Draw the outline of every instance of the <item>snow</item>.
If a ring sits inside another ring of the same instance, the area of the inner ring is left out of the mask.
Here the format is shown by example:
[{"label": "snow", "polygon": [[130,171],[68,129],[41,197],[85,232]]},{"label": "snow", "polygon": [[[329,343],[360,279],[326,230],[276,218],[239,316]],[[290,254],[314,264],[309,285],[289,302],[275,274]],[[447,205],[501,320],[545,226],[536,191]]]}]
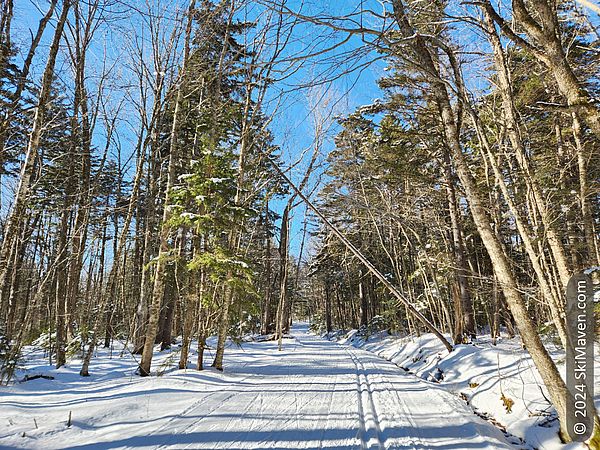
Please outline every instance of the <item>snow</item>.
[{"label": "snow", "polygon": [[[499,338],[497,344],[493,346],[489,335],[479,337],[474,345],[457,345],[452,353],[446,351],[443,345],[434,335],[429,333],[419,336],[401,337],[389,335],[385,332],[376,333],[367,339],[354,330],[341,337],[339,343],[370,351],[406,370],[408,374],[440,387],[466,402],[480,414],[491,417],[508,431],[510,435],[520,438],[532,448],[543,450],[565,449],[584,449],[582,444],[562,445],[558,437],[558,423],[554,410],[550,410],[547,392],[529,354],[523,349],[519,338]],[[548,343],[547,347],[564,377],[564,351]],[[502,395],[515,402],[508,412],[502,399]],[[600,373],[600,357],[596,357],[595,373]],[[595,392],[600,394],[600,386],[597,381]],[[600,405],[600,395],[596,396],[596,403]]]},{"label": "snow", "polygon": [[192,220],[197,218],[200,217],[199,215],[191,212],[184,212],[180,214],[181,217]]},{"label": "snow", "polygon": [[[308,333],[306,323],[292,328],[292,338],[284,339],[284,351],[277,351],[276,342],[263,340],[228,345],[225,372],[172,369],[178,360],[177,350],[156,352],[152,370],[164,375],[140,378],[132,374],[137,364],[132,356],[116,347],[113,352],[103,348],[93,362],[91,378],[82,378],[77,375],[80,362],[75,360],[58,371],[48,367],[40,351],[28,347],[26,370],[19,375],[39,373],[55,376],[54,380],[38,379],[2,388],[0,405],[0,448],[89,449],[124,448],[208,448],[245,449],[268,448],[290,449],[313,448],[346,449],[362,448],[417,449],[515,449],[499,429],[475,415],[465,403],[442,387],[405,373],[394,364],[366,351],[328,341]],[[73,424],[67,428],[69,413]]]},{"label": "snow", "polygon": [[244,269],[248,269],[249,267],[248,263],[242,260],[230,259],[229,259],[226,261],[230,264],[238,266]]}]

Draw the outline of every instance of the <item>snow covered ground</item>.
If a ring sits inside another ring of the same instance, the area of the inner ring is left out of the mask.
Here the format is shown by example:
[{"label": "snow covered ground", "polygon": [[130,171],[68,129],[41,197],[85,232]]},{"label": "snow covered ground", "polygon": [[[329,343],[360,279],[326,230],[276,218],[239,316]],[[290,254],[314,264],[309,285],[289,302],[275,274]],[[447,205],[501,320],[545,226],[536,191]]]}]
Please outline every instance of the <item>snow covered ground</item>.
[{"label": "snow covered ground", "polygon": [[[162,376],[139,378],[132,374],[137,364],[129,355],[119,356],[119,351],[102,350],[94,361],[90,378],[78,377],[79,361],[71,361],[67,367],[56,370],[46,366],[41,354],[31,349],[27,361],[27,373],[53,375],[55,380],[38,379],[0,388],[0,447],[38,449],[176,448],[245,449],[269,448],[290,449],[313,448],[346,449],[386,448],[393,449],[501,449],[518,448],[494,426],[478,417],[464,401],[443,387],[406,373],[394,364],[366,351],[328,341],[308,333],[306,324],[292,329],[293,339],[284,340],[284,351],[278,352],[274,342],[248,342],[239,347],[232,345],[227,350],[225,372],[170,369],[178,362],[173,352],[157,353],[153,370],[163,372]],[[71,414],[72,426],[66,426]]]},{"label": "snow covered ground", "polygon": [[[433,334],[400,338],[383,332],[372,335],[367,339],[354,330],[340,337],[339,343],[370,351],[394,363],[416,377],[439,386],[467,402],[481,415],[491,419],[510,434],[522,439],[527,445],[540,450],[584,449],[582,444],[561,444],[558,435],[558,423],[555,412],[549,405],[546,391],[528,353],[523,349],[519,338],[500,338],[494,347],[489,336],[480,336],[474,345],[458,345],[452,353],[448,353]],[[547,347],[564,376],[564,352],[549,343]],[[600,407],[600,383],[596,375],[596,404]],[[596,359],[595,373],[600,375],[600,353]]]}]

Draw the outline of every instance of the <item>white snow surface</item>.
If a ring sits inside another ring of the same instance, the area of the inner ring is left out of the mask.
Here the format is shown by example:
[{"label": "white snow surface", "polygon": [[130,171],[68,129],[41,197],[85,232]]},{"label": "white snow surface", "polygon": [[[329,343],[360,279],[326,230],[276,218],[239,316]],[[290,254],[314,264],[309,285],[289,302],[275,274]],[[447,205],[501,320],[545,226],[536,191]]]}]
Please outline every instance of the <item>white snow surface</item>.
[{"label": "white snow surface", "polygon": [[[80,361],[74,360],[58,371],[47,366],[40,353],[30,349],[25,372],[56,376],[54,380],[37,379],[0,388],[0,448],[55,449],[169,448],[252,449],[270,448],[285,449],[321,448],[336,449],[504,449],[515,448],[499,429],[475,415],[465,402],[439,386],[405,373],[394,364],[366,351],[328,341],[308,333],[307,325],[294,326],[280,353],[274,341],[244,342],[241,347],[231,344],[225,354],[225,373],[212,370],[173,370],[178,358],[176,350],[155,353],[153,370],[163,375],[143,378],[132,375],[137,363],[130,355],[120,356],[118,351],[101,350],[93,361],[89,378],[78,377]],[[73,425],[66,426],[70,411]]]},{"label": "white snow surface", "polygon": [[[402,337],[391,335],[384,331],[375,333],[367,338],[358,334],[357,330],[353,330],[344,335],[338,333],[339,343],[369,351],[392,362],[412,376],[434,384],[465,401],[478,413],[494,419],[498,425],[504,427],[511,436],[521,439],[523,447],[541,450],[582,450],[587,447],[580,443],[562,444],[558,436],[558,422],[555,411],[549,404],[547,391],[529,354],[522,346],[519,337],[509,338],[505,336],[497,338],[497,342],[494,346],[489,335],[478,336],[473,345],[457,345],[450,354],[432,333]],[[565,356],[562,349],[548,342],[546,346],[564,378]],[[596,405],[600,407],[600,378],[596,375],[595,392]],[[600,375],[600,355],[596,344],[595,373]],[[514,402],[508,412],[502,399],[502,394]]]}]

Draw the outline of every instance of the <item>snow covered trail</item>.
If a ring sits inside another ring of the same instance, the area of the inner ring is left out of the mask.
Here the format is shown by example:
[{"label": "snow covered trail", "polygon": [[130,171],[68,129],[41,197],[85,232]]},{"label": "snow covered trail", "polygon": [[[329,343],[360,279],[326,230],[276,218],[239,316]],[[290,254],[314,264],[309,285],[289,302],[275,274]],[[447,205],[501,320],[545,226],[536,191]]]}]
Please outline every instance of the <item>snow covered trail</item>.
[{"label": "snow covered trail", "polygon": [[[274,342],[256,342],[244,344],[242,348],[231,347],[226,354],[226,373],[178,371],[156,378],[116,378],[94,383],[86,394],[81,384],[57,389],[54,393],[45,391],[54,381],[39,381],[38,391],[32,387],[38,380],[11,388],[10,395],[0,397],[0,421],[12,417],[16,433],[0,432],[0,448],[57,448],[86,449],[122,448],[145,449],[169,448],[178,449],[255,449],[264,448],[287,449],[318,448],[341,449],[513,449],[500,431],[478,417],[460,400],[436,386],[405,374],[394,365],[368,352],[336,344],[308,334],[306,326],[297,326],[292,331],[294,339],[285,339],[283,352],[278,352]],[[51,421],[55,414],[64,425],[30,430],[22,438],[17,417],[20,409]],[[72,410],[74,419],[71,429],[64,426],[67,410]]]}]

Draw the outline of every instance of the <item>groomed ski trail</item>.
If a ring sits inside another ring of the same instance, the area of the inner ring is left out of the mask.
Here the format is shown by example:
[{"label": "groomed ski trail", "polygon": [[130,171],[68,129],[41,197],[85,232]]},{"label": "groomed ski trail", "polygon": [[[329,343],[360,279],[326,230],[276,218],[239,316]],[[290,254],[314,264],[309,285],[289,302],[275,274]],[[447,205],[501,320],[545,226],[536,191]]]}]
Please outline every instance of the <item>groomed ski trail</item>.
[{"label": "groomed ski trail", "polygon": [[[291,329],[292,338],[284,339],[283,351],[278,351],[276,342],[244,342],[241,347],[231,344],[227,346],[224,373],[210,368],[204,371],[171,369],[178,356],[177,349],[156,353],[152,371],[163,375],[143,378],[133,375],[138,363],[130,356],[117,357],[107,349],[100,349],[91,377],[78,376],[79,361],[73,361],[58,370],[45,365],[42,353],[32,373],[50,373],[55,379],[37,379],[5,388],[0,395],[0,449],[68,449],[72,450],[143,449],[325,449],[346,450],[381,449],[462,450],[483,449],[496,450],[513,448],[498,429],[476,416],[465,403],[436,385],[407,374],[393,364],[369,352],[331,342],[309,333],[305,323]],[[212,355],[207,350],[208,366]]]},{"label": "groomed ski trail", "polygon": [[241,380],[225,387],[219,394],[201,398],[180,414],[173,416],[157,430],[125,448],[220,449],[308,449],[315,448],[340,449],[513,449],[500,431],[479,418],[454,396],[433,385],[404,374],[394,365],[368,352],[339,345],[309,334],[304,324],[292,328],[293,340],[285,339],[283,352],[277,351],[274,343],[255,343],[244,346],[247,360],[248,353],[260,349],[248,363],[238,366],[230,353],[230,366],[225,368],[239,376]]}]

